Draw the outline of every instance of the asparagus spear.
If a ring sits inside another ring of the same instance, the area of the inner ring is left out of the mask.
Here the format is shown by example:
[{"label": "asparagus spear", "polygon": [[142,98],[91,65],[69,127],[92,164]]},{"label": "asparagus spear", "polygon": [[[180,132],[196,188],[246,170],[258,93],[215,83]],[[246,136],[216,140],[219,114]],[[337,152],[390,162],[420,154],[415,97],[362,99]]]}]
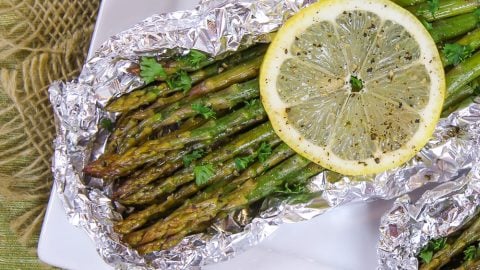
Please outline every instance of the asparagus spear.
[{"label": "asparagus spear", "polygon": [[[236,171],[235,160],[231,158],[240,153],[250,152],[254,152],[262,142],[267,142],[273,145],[279,143],[279,139],[268,122],[248,132],[241,135],[218,151],[216,151],[205,157],[198,162],[200,164],[213,164],[215,173],[208,179],[208,183],[215,182],[227,175],[232,174]],[[151,203],[161,196],[172,192],[178,187],[193,180],[195,176],[192,168],[186,168],[181,172],[167,178],[159,184],[155,183],[145,186],[132,195],[121,199],[120,202],[127,205],[139,205]]]},{"label": "asparagus spear", "polygon": [[425,2],[411,7],[407,7],[407,9],[416,16],[424,19],[428,21],[432,21],[446,18],[463,14],[472,12],[476,10],[480,6],[480,2],[477,0],[444,0],[439,2],[438,6],[432,9],[430,2]]},{"label": "asparagus spear", "polygon": [[464,86],[474,80],[475,78],[480,77],[480,52],[478,52],[466,60],[462,63],[453,68],[446,74],[447,92],[447,97],[453,95],[457,92]]},{"label": "asparagus spear", "polygon": [[480,19],[476,12],[465,14],[437,21],[432,24],[432,29],[429,29],[430,34],[436,43],[450,39],[466,33],[476,28],[477,25],[480,21]]},{"label": "asparagus spear", "polygon": [[235,83],[237,83],[251,79],[257,76],[263,59],[263,55],[246,62],[240,64],[220,74],[207,79],[193,87],[189,92],[189,98],[192,99],[199,96],[222,89],[227,87]]},{"label": "asparagus spear", "polygon": [[[157,85],[148,86],[142,89],[136,90],[128,94],[122,96],[113,101],[106,107],[107,111],[116,112],[124,112],[136,109],[144,105],[150,104],[155,101],[160,97],[181,89],[169,89],[167,83],[162,83]],[[202,69],[192,73],[189,76],[193,85],[205,79],[218,74],[224,70],[235,66],[242,62],[247,61],[264,54],[269,45],[266,44],[260,44],[234,54],[222,60],[216,62]],[[170,100],[161,100],[161,99],[156,102],[154,107],[160,107],[165,105]],[[185,95],[178,94],[176,97],[180,96],[182,97]]]},{"label": "asparagus spear", "polygon": [[476,259],[478,260],[472,261],[464,262],[461,266],[455,269],[456,270],[476,270],[480,269],[480,259]]},{"label": "asparagus spear", "polygon": [[453,244],[447,245],[442,249],[435,254],[430,262],[420,266],[420,270],[434,270],[438,269],[444,265],[449,262],[450,258],[451,258],[459,254],[468,246],[475,242],[480,240],[480,218],[477,218],[473,224],[469,227],[457,238]]},{"label": "asparagus spear", "polygon": [[[242,184],[239,189],[222,198],[213,198],[190,207],[186,214],[176,215],[173,219],[165,220],[162,226],[154,231],[152,230],[147,231],[140,242],[137,250],[143,254],[170,247],[179,242],[171,241],[172,238],[177,239],[177,241],[186,235],[204,230],[206,224],[210,224],[214,219],[217,216],[245,206],[274,193],[284,184],[290,182],[305,182],[310,178],[323,170],[320,166],[309,162],[305,160],[295,159],[300,156],[294,156],[283,163],[296,160],[297,169],[286,170],[270,179],[260,176],[255,180],[251,179]],[[201,206],[203,211],[195,211],[197,205]],[[277,169],[282,170],[284,166],[278,166],[271,170]],[[276,179],[273,184],[271,179]],[[261,193],[264,197],[258,197]],[[165,240],[168,245],[164,244]],[[261,189],[259,193],[256,192]]]},{"label": "asparagus spear", "polygon": [[177,150],[169,152],[161,159],[145,170],[141,170],[124,180],[116,190],[113,195],[114,198],[122,198],[132,194],[143,187],[159,178],[170,174],[183,166],[182,157],[194,150],[201,149],[205,152],[211,151],[213,143],[216,143],[220,140],[211,140],[213,141],[201,142],[185,149]]},{"label": "asparagus spear", "polygon": [[475,92],[475,88],[470,85],[465,85],[457,91],[452,94],[446,98],[444,103],[441,117],[448,117],[453,111],[457,110],[459,105],[461,105],[462,101],[472,96]]},{"label": "asparagus spear", "polygon": [[453,46],[462,50],[459,54],[465,53],[468,55],[460,55],[460,57],[464,57],[466,58],[471,55],[474,51],[480,48],[480,28],[478,28],[458,40],[453,44],[445,44],[444,50],[441,51],[440,54],[444,67],[446,67],[450,65],[455,64],[455,57],[449,57],[445,49],[446,46],[449,45]]},{"label": "asparagus spear", "polygon": [[392,0],[392,2],[394,2],[399,5],[404,7],[407,6],[411,6],[421,3],[425,2],[427,0]]},{"label": "asparagus spear", "polygon": [[240,109],[219,119],[214,119],[209,121],[200,127],[190,131],[186,131],[174,136],[168,136],[155,140],[151,140],[140,146],[133,148],[121,155],[103,156],[88,165],[84,168],[85,173],[93,176],[113,178],[127,175],[140,166],[146,163],[158,160],[164,156],[166,151],[180,149],[189,144],[198,142],[211,140],[218,137],[225,138],[266,119],[266,114],[260,102],[255,102],[251,105],[247,105]]},{"label": "asparagus spear", "polygon": [[172,104],[163,115],[159,113],[143,121],[135,128],[129,131],[124,142],[120,147],[120,153],[124,152],[130,148],[144,141],[154,132],[162,128],[162,127],[170,125],[189,117],[194,116],[201,112],[195,109],[194,105],[199,105],[205,108],[210,108],[213,112],[217,112],[235,107],[238,103],[259,97],[258,80],[254,79],[245,83],[239,84],[235,84],[219,92],[211,94],[203,98],[198,98],[180,105]]},{"label": "asparagus spear", "polygon": [[[115,231],[124,234],[129,233],[141,227],[148,221],[159,217],[171,208],[182,204],[184,200],[191,196],[200,190],[199,186],[193,183],[185,186],[176,192],[170,195],[161,203],[152,205],[145,209],[134,213],[129,216],[115,225]],[[248,168],[232,182],[236,181],[239,182],[257,176],[295,153],[285,144],[283,143],[276,147],[268,159],[263,162],[257,162]],[[214,184],[207,188],[205,192],[199,194],[192,199],[192,202],[197,202],[205,200],[210,196],[218,196],[222,186],[227,185],[236,174],[232,171],[219,177]]]}]

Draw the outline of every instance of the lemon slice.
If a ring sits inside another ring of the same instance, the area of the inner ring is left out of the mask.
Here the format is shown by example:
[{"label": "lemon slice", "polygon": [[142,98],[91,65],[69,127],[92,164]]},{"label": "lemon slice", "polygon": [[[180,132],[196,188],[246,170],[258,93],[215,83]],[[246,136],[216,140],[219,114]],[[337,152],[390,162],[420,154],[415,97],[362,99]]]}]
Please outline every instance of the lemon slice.
[{"label": "lemon slice", "polygon": [[302,155],[326,168],[345,175],[364,175],[378,173],[399,166],[413,157],[430,139],[440,115],[445,91],[445,78],[439,55],[434,42],[422,25],[414,16],[391,2],[383,0],[322,0],[300,11],[282,26],[269,48],[263,62],[260,77],[260,86],[262,101],[276,132],[289,146]]}]

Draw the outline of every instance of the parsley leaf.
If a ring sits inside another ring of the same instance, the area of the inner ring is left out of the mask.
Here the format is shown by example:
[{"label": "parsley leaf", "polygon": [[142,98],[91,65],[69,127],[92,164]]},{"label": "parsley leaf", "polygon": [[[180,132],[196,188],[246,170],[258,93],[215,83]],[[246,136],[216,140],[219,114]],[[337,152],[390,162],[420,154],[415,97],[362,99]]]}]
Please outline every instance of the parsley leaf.
[{"label": "parsley leaf", "polygon": [[446,244],[446,242],[447,238],[443,237],[445,238],[441,238],[432,240],[420,251],[419,256],[422,260],[424,263],[428,263],[432,260],[434,253],[442,249]]},{"label": "parsley leaf", "polygon": [[454,64],[452,65],[457,65],[462,62],[466,59],[470,57],[473,52],[472,48],[469,45],[465,46],[457,44],[445,44],[444,49],[443,47],[443,52],[448,62]]},{"label": "parsley leaf", "polygon": [[204,185],[204,184],[208,183],[209,179],[214,175],[214,169],[212,164],[206,164],[202,165],[199,165],[194,167],[193,172],[194,170],[195,181],[198,186]]},{"label": "parsley leaf", "polygon": [[477,8],[475,12],[474,10],[474,14],[478,17],[476,18],[480,18],[480,8]]},{"label": "parsley leaf", "polygon": [[434,240],[431,241],[432,245],[434,251],[437,251],[443,248],[444,247],[445,247],[446,242],[447,238],[443,237],[445,238],[441,238]]},{"label": "parsley leaf", "polygon": [[235,166],[238,171],[243,170],[247,168],[254,160],[255,159],[250,156],[246,156],[248,157],[241,157],[235,158]]},{"label": "parsley leaf", "polygon": [[198,103],[195,103],[191,105],[191,107],[192,109],[200,114],[206,119],[213,118],[215,119],[216,113],[210,108]]},{"label": "parsley leaf", "polygon": [[207,55],[197,50],[192,49],[188,54],[180,57],[179,60],[180,61],[188,65],[192,68],[199,68],[201,62],[205,61],[207,59]]},{"label": "parsley leaf", "polygon": [[167,84],[169,88],[173,90],[176,89],[181,89],[185,92],[189,91],[191,89],[192,85],[192,81],[189,75],[185,71],[181,70],[182,71],[177,72],[169,77],[166,81]]},{"label": "parsley leaf", "polygon": [[140,68],[141,72],[140,73],[141,78],[144,80],[146,84],[148,84],[158,79],[162,80],[166,79],[167,75],[161,64],[157,62],[155,58],[143,57],[142,56],[140,63]]},{"label": "parsley leaf", "polygon": [[469,246],[464,252],[464,260],[467,261],[471,261],[475,259],[476,259],[479,254],[479,252],[476,247],[472,245],[473,246]]},{"label": "parsley leaf", "polygon": [[107,118],[103,118],[102,120],[101,118],[100,125],[101,127],[109,131],[109,132],[113,131],[114,126],[111,120]]},{"label": "parsley leaf", "polygon": [[258,104],[259,100],[260,99],[252,99],[254,100],[244,101],[245,105],[251,107],[257,104]]},{"label": "parsley leaf", "polygon": [[351,86],[352,90],[352,92],[358,92],[363,89],[363,81],[354,76],[351,76],[350,81]]},{"label": "parsley leaf", "polygon": [[196,160],[202,157],[205,153],[202,149],[197,149],[199,150],[195,150],[190,153],[185,155],[182,159],[184,164],[186,167],[190,166],[191,163]]},{"label": "parsley leaf", "polygon": [[299,194],[308,193],[309,191],[306,186],[305,183],[290,183],[286,182],[282,190],[277,191],[278,193],[291,194]]},{"label": "parsley leaf", "polygon": [[438,10],[440,5],[440,0],[427,0],[427,3],[428,9],[434,18],[435,18],[435,14]]},{"label": "parsley leaf", "polygon": [[422,249],[419,255],[419,256],[422,260],[424,263],[428,263],[432,260],[433,256],[433,251],[429,250],[426,250]]},{"label": "parsley leaf", "polygon": [[262,143],[257,151],[258,160],[263,163],[264,162],[266,161],[268,157],[272,154],[272,149],[270,145],[271,144],[265,143],[267,142],[262,142]]}]

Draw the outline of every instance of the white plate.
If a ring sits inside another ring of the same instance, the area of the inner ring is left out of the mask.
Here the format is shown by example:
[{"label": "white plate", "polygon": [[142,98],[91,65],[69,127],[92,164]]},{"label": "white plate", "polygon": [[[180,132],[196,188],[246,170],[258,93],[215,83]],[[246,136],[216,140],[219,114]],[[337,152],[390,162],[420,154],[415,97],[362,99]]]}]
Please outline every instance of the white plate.
[{"label": "white plate", "polygon": [[[245,269],[280,270],[286,269],[311,270],[372,270],[376,268],[377,264],[376,246],[378,237],[378,227],[382,213],[392,206],[390,201],[378,201],[373,203],[357,204],[333,210],[310,221],[293,224],[285,224],[270,237],[259,245],[250,249],[231,260],[206,267],[203,269],[216,270],[241,270]],[[95,270],[112,269],[100,257],[96,252],[95,246],[83,230],[74,227],[68,223],[66,215],[54,189],[50,200],[42,230],[38,247],[38,254],[41,260],[49,264],[59,267],[74,270],[90,269]],[[196,0],[169,1],[147,0],[103,0],[100,10],[90,52],[97,48],[110,36],[155,13],[194,8]]]}]

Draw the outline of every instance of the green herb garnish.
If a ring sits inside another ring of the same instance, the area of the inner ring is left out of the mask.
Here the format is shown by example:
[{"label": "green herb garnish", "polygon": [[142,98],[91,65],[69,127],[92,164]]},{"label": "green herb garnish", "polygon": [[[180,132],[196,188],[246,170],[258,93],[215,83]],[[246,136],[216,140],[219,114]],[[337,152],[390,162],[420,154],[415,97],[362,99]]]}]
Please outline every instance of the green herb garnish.
[{"label": "green herb garnish", "polygon": [[473,245],[471,246],[469,246],[464,252],[464,260],[467,261],[471,261],[476,259],[479,254],[479,250]]},{"label": "green herb garnish", "polygon": [[258,160],[262,163],[266,161],[268,157],[272,154],[272,150],[271,145],[265,142],[262,142],[262,143],[257,151]]},{"label": "green herb garnish", "polygon": [[354,76],[351,76],[350,79],[350,83],[352,90],[352,92],[358,92],[363,89],[363,81]]},{"label": "green herb garnish", "polygon": [[238,171],[246,169],[254,160],[255,159],[250,156],[246,156],[248,157],[239,157],[234,159],[236,168]]},{"label": "green herb garnish", "polygon": [[195,166],[193,172],[194,170],[195,181],[198,186],[204,185],[204,184],[208,183],[209,179],[214,175],[214,169],[212,164],[205,164],[201,165]]},{"label": "green herb garnish", "polygon": [[114,127],[114,125],[111,120],[107,118],[102,118],[100,122],[100,126],[106,130],[110,131],[109,132],[113,131]]},{"label": "green herb garnish", "polygon": [[173,90],[178,89],[182,89],[185,93],[191,89],[192,85],[192,81],[189,75],[185,71],[181,70],[181,71],[177,72],[171,76],[166,80],[166,82],[169,88]]},{"label": "green herb garnish", "polygon": [[259,103],[260,102],[259,99],[254,99],[252,100],[244,101],[245,105],[251,107]]},{"label": "green herb garnish", "polygon": [[196,160],[202,157],[206,153],[201,149],[197,149],[199,150],[195,150],[190,153],[185,155],[182,159],[184,164],[186,167],[190,166],[191,163]]},{"label": "green herb garnish", "polygon": [[164,69],[161,64],[157,62],[155,58],[143,57],[142,56],[140,63],[140,71],[141,69],[140,75],[143,80],[144,80],[146,84],[148,84],[156,80],[164,80],[168,77]]},{"label": "green herb garnish", "polygon": [[179,61],[180,61],[188,65],[192,68],[199,68],[201,62],[205,61],[207,59],[207,55],[197,50],[193,50],[192,48],[188,54],[183,56],[179,57]]},{"label": "green herb garnish", "polygon": [[446,243],[447,238],[440,238],[438,239],[432,240],[420,251],[419,256],[422,260],[424,263],[428,263],[432,260],[434,253],[438,251],[444,247]]},{"label": "green herb garnish", "polygon": [[202,115],[205,119],[214,118],[215,118],[216,114],[212,109],[201,104],[195,103],[191,105],[191,107],[192,109]]},{"label": "green herb garnish", "polygon": [[449,63],[452,63],[453,65],[457,65],[465,60],[471,56],[473,52],[472,48],[469,45],[465,46],[457,44],[445,44],[444,49],[443,47],[443,52]]},{"label": "green herb garnish", "polygon": [[428,9],[434,18],[435,18],[435,14],[438,10],[440,5],[440,0],[427,0]]}]

